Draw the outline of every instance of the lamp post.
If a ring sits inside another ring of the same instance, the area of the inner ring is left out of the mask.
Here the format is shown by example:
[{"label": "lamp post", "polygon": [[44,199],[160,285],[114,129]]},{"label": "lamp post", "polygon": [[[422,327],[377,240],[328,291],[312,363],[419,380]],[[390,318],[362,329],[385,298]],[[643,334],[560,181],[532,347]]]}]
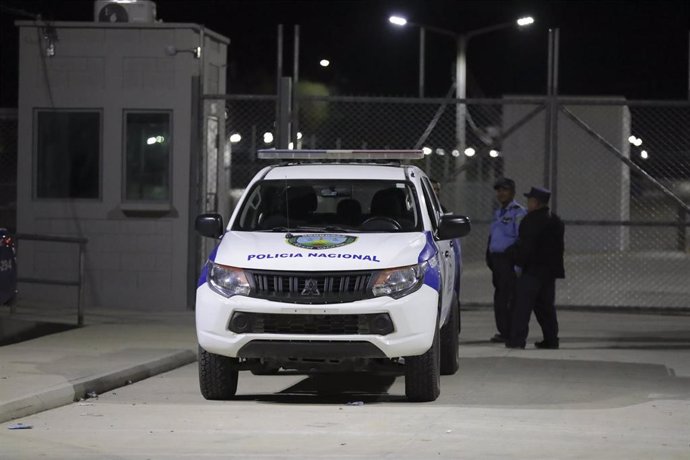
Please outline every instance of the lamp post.
[{"label": "lamp post", "polygon": [[[423,98],[424,88],[424,46],[425,30],[427,30],[452,37],[456,43],[456,71],[455,75],[456,81],[456,99],[465,100],[466,96],[467,80],[466,76],[467,72],[466,53],[469,40],[478,36],[515,26],[522,27],[528,26],[534,23],[534,19],[530,16],[522,17],[516,20],[497,24],[473,30],[463,33],[458,33],[442,28],[412,22],[401,16],[389,16],[389,23],[401,27],[409,25],[419,27],[420,33],[419,95]],[[466,143],[465,129],[466,119],[466,105],[459,102],[456,106],[456,149],[463,153]]]}]

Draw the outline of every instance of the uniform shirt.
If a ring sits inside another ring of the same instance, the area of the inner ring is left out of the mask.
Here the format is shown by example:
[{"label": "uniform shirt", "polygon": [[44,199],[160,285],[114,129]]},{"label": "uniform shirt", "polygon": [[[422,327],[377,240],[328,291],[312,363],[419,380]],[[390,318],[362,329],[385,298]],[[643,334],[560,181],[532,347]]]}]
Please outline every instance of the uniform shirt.
[{"label": "uniform shirt", "polygon": [[516,264],[522,268],[524,273],[536,276],[545,276],[555,278],[565,278],[564,263],[564,225],[561,219],[555,214],[551,213],[548,206],[526,214],[519,227],[519,240],[508,250]]},{"label": "uniform shirt", "polygon": [[502,253],[509,247],[515,243],[518,237],[520,222],[526,214],[526,209],[514,200],[505,207],[501,207],[494,212],[493,219],[490,229],[488,252],[492,253]]}]

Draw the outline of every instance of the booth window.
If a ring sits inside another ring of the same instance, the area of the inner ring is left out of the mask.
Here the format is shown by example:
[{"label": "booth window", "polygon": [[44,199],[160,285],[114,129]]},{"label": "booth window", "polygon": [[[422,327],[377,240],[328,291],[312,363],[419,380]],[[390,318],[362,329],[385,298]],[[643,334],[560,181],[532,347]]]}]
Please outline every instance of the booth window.
[{"label": "booth window", "polygon": [[95,111],[38,110],[35,117],[36,135],[36,182],[35,193],[37,198],[58,199],[99,199],[100,192],[101,112]]},{"label": "booth window", "polygon": [[171,142],[171,117],[169,112],[146,112],[130,111],[125,113],[125,201],[146,201],[161,202],[170,200]]}]

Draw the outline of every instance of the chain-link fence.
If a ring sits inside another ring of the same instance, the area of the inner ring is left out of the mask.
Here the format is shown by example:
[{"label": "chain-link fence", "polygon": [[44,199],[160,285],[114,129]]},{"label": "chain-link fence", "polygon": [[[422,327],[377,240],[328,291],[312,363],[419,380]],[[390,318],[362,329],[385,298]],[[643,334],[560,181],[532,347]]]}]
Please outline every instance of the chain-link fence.
[{"label": "chain-link fence", "polygon": [[[690,261],[687,219],[690,187],[690,102],[629,101],[619,98],[598,99],[522,97],[487,100],[466,100],[467,114],[460,118],[453,99],[375,98],[355,97],[302,97],[298,100],[299,114],[293,114],[292,148],[424,148],[425,159],[413,162],[442,184],[441,201],[449,210],[472,217],[473,231],[463,242],[464,269],[462,299],[464,303],[489,304],[493,296],[489,272],[483,262],[492,210],[497,206],[492,185],[499,176],[513,177],[518,185],[518,201],[530,186],[547,186],[553,190],[552,207],[566,222],[566,280],[559,282],[558,303],[566,306],[646,306],[685,307],[690,303]],[[235,197],[261,168],[270,163],[256,159],[256,149],[276,147],[276,96],[228,96],[224,98],[226,110],[226,137],[231,147],[229,178]]]},{"label": "chain-link fence", "polygon": [[0,109],[0,227],[7,228],[13,233],[16,232],[16,210],[17,156],[17,109]]}]

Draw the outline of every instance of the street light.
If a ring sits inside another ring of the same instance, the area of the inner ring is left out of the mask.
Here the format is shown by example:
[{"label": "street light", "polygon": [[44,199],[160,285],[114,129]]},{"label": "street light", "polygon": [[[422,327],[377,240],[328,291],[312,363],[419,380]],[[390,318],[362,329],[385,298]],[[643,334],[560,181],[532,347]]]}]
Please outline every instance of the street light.
[{"label": "street light", "polygon": [[330,61],[326,59],[321,59],[319,63],[321,67],[328,67],[330,65]]},{"label": "street light", "polygon": [[407,20],[403,17],[394,15],[389,17],[389,22],[390,22],[395,25],[400,26],[404,26],[407,24]]},{"label": "street light", "polygon": [[[466,73],[466,55],[467,45],[470,39],[481,35],[515,26],[522,27],[529,26],[535,22],[534,18],[530,16],[521,17],[516,20],[497,24],[461,33],[454,32],[446,29],[412,22],[401,16],[389,16],[389,22],[400,27],[408,25],[417,26],[420,30],[420,54],[419,77],[419,96],[423,98],[424,90],[424,47],[425,29],[454,38],[456,42],[456,99],[466,99],[466,88],[467,84]],[[456,137],[457,149],[464,151],[466,140],[465,132],[466,104],[456,104]]]}]

